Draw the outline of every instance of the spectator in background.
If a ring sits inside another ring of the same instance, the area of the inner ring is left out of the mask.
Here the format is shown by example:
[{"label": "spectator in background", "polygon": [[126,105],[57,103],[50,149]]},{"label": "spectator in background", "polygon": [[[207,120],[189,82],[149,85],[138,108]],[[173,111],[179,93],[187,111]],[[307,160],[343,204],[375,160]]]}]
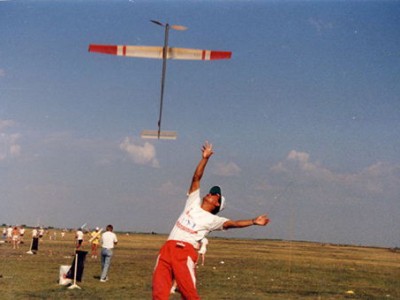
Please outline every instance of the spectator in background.
[{"label": "spectator in background", "polygon": [[40,227],[38,231],[39,237],[40,239],[43,238],[44,234],[44,228],[42,227]]},{"label": "spectator in background", "polygon": [[207,246],[209,242],[207,238],[204,237],[200,242],[201,244],[200,250],[198,251],[199,255],[198,259],[197,264],[199,264],[200,258],[201,256],[201,265],[204,266],[205,258],[205,254],[207,250]]},{"label": "spectator in background", "polygon": [[19,232],[20,238],[20,243],[23,244],[24,242],[24,238],[25,230],[24,226],[20,226]]},{"label": "spectator in background", "polygon": [[32,230],[32,238],[38,238],[38,231],[37,227],[34,227]]},{"label": "spectator in background", "polygon": [[107,231],[103,233],[101,237],[102,246],[101,257],[101,273],[100,282],[106,282],[108,279],[108,273],[110,265],[114,247],[118,242],[117,237],[115,233],[113,233],[113,226],[111,225],[107,225],[106,230]]},{"label": "spectator in background", "polygon": [[98,248],[100,241],[99,227],[95,227],[97,228],[92,232],[91,233],[91,258],[97,259],[98,252]]},{"label": "spectator in background", "polygon": [[75,236],[76,240],[76,249],[84,248],[83,247],[83,239],[84,235],[82,229],[83,228],[79,228],[76,232]]},{"label": "spectator in background", "polygon": [[16,226],[15,225],[12,231],[12,239],[13,249],[18,249],[19,247],[19,240],[20,242],[19,237],[20,237],[19,228]]},{"label": "spectator in background", "polygon": [[12,242],[12,238],[13,228],[10,224],[9,227],[7,229],[7,234],[6,239],[7,243],[11,243]]}]

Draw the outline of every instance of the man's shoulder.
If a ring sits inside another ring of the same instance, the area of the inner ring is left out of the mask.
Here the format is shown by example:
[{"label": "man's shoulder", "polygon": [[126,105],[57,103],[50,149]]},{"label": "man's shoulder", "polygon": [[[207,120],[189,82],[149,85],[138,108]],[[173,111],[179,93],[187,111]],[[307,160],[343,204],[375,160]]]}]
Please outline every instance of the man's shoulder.
[{"label": "man's shoulder", "polygon": [[187,202],[199,202],[200,196],[200,189],[197,189],[191,192],[192,193],[187,194]]},{"label": "man's shoulder", "polygon": [[110,231],[107,231],[103,233],[103,236],[116,236],[116,234],[115,233]]}]

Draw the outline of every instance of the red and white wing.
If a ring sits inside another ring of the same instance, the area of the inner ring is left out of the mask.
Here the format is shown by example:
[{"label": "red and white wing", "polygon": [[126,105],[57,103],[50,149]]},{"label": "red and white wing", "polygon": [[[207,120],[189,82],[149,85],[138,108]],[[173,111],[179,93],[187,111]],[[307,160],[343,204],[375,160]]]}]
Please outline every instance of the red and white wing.
[{"label": "red and white wing", "polygon": [[[138,46],[116,45],[102,45],[91,44],[89,47],[89,52],[93,52],[120,56],[135,57],[140,58],[144,58],[163,59],[163,47],[151,46]],[[169,47],[167,53],[167,59],[192,60],[211,60],[230,59],[233,52],[227,51],[203,50],[198,49],[178,48]]]},{"label": "red and white wing", "polygon": [[232,52],[226,51],[204,50],[197,49],[179,48],[169,48],[167,52],[167,58],[171,59],[192,60],[211,60],[230,59],[232,54]]}]

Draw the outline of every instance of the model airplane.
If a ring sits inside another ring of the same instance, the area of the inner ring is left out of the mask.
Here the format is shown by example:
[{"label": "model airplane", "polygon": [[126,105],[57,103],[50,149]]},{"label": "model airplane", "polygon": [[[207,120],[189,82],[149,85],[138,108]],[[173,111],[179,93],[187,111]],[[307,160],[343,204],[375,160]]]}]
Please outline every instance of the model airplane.
[{"label": "model airplane", "polygon": [[102,234],[103,228],[100,228],[89,240],[90,243],[99,236],[100,236],[101,232]]},{"label": "model airplane", "polygon": [[221,51],[181,48],[168,47],[168,35],[170,29],[178,30],[182,31],[187,29],[186,27],[179,25],[169,25],[168,23],[164,24],[158,21],[152,20],[150,21],[165,28],[164,43],[164,47],[156,46],[138,46],[116,45],[103,45],[93,44],[89,45],[89,52],[94,52],[113,55],[139,58],[162,59],[163,61],[161,80],[161,87],[160,104],[158,124],[158,131],[146,130],[141,133],[141,138],[166,139],[176,139],[177,135],[176,132],[170,131],[161,131],[161,124],[166,71],[166,63],[168,59],[189,60],[213,60],[230,59],[232,54],[230,51]]}]

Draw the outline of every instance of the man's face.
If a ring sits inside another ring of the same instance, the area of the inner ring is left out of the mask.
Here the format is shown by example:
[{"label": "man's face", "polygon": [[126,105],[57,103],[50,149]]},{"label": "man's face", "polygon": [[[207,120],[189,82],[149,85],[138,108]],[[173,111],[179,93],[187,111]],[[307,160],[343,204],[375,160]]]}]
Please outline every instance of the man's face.
[{"label": "man's face", "polygon": [[210,194],[207,194],[205,198],[207,202],[215,206],[216,207],[220,206],[219,199],[220,199],[220,195],[218,194],[214,194],[208,193]]}]

